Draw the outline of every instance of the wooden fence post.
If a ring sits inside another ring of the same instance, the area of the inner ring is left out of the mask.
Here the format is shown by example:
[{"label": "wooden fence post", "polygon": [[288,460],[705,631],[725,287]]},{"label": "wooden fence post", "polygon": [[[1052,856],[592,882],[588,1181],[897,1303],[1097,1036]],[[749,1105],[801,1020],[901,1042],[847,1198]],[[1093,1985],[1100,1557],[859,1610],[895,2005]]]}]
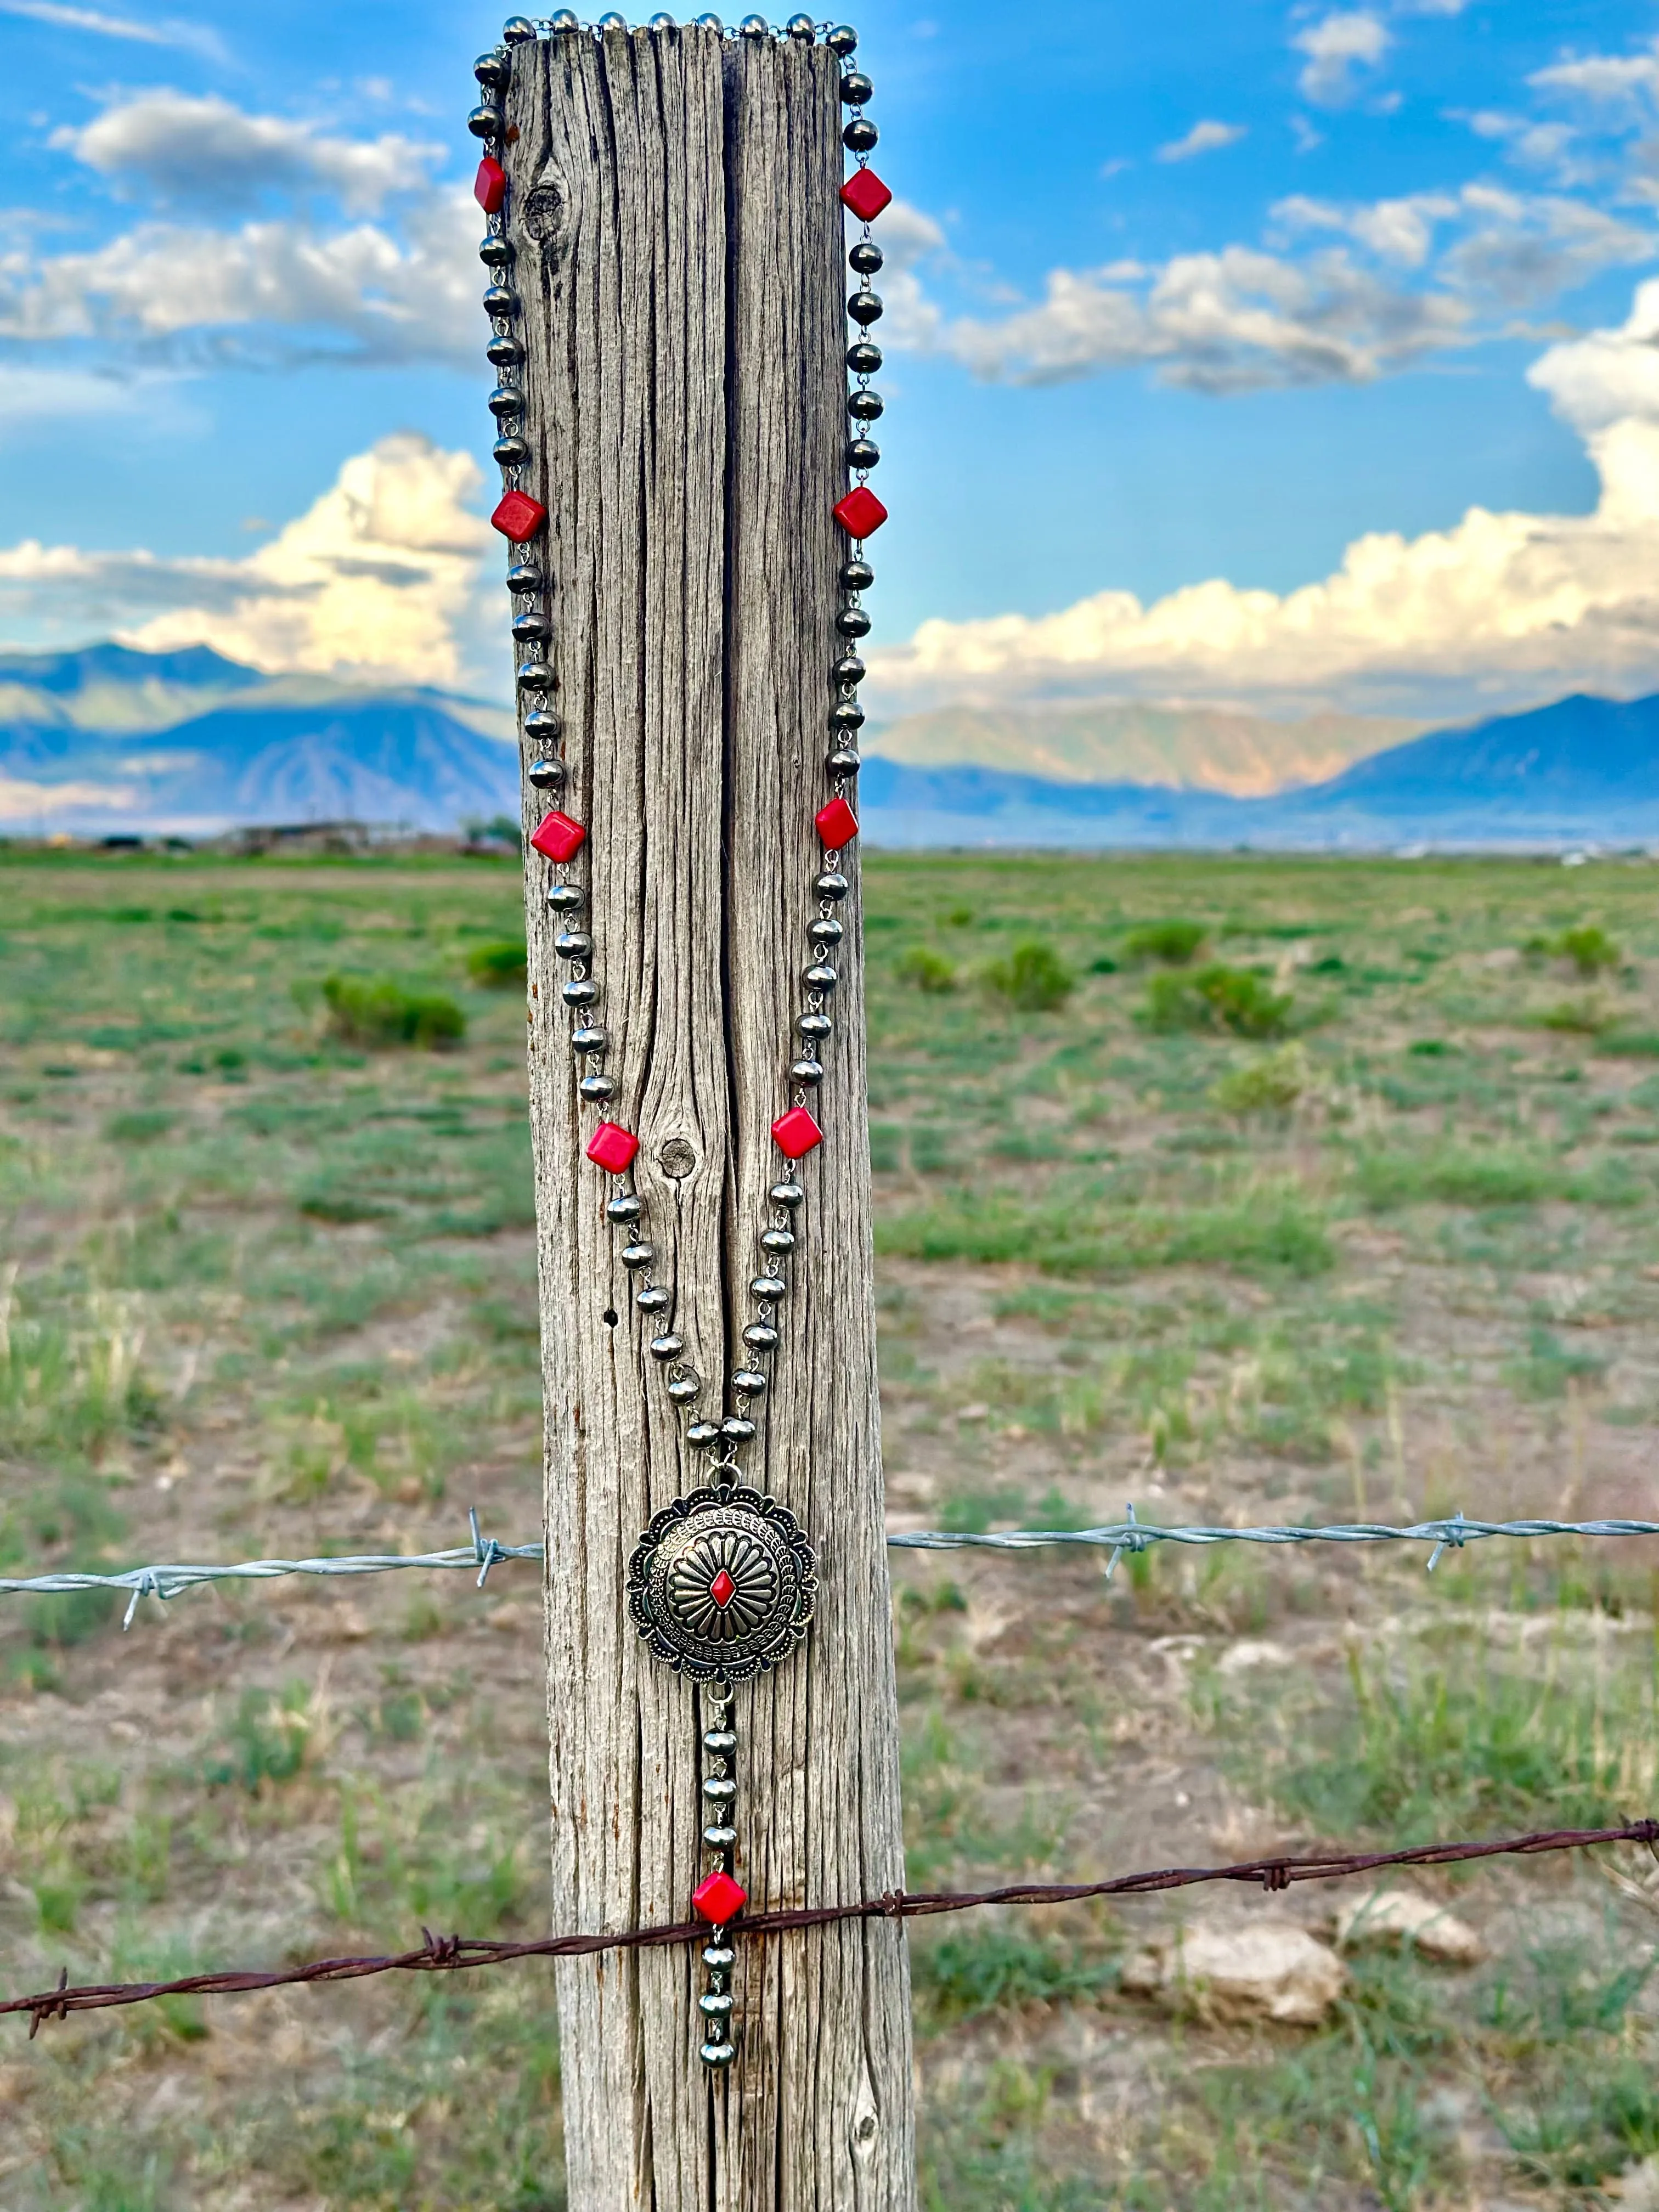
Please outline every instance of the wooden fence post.
[{"label": "wooden fence post", "polygon": [[[781,1110],[812,916],[842,546],[830,509],[847,484],[838,64],[822,44],[690,27],[558,34],[514,46],[504,162],[522,342],[528,483],[548,505],[550,645],[569,780],[561,803],[589,832],[574,876],[586,885],[617,1119],[641,1134],[635,1175],[689,1358],[705,1379],[699,1413],[722,1414],[724,1376],[741,1364],[767,1191],[782,1168],[769,1130]],[[528,854],[530,1052],[546,1412],[546,1626],[556,1923],[584,1931],[683,1920],[708,1856],[699,1841],[702,1692],[651,1656],[626,1613],[627,1564],[650,1516],[708,1476],[662,1389],[603,1207],[614,1186],[583,1155],[598,1113],[579,1102],[541,854]],[[897,1735],[878,1430],[857,868],[820,1105],[826,1139],[801,1168],[807,1194],[763,1418],[744,1477],[791,1509],[817,1546],[820,1595],[805,1649],[738,1692],[738,1873],[753,1907],[850,1900],[902,1884]],[[701,1960],[684,1948],[560,1962],[557,1972],[572,2212],[904,2212],[915,2202],[908,1967],[901,1926],[880,1920],[744,1942],[738,1922],[735,2065],[713,2075],[699,2063]],[[527,827],[547,802],[526,792]]]}]

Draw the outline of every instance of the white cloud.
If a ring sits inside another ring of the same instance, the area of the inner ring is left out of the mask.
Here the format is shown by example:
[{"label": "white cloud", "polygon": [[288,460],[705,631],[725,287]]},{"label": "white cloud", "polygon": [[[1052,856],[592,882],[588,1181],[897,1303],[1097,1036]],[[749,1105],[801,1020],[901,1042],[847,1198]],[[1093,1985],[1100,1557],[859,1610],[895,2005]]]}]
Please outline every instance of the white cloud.
[{"label": "white cloud", "polygon": [[54,27],[131,42],[194,52],[209,58],[223,58],[224,48],[218,33],[208,27],[172,19],[155,23],[109,15],[101,11],[76,5],[62,4],[62,0],[0,0],[0,14],[39,21]]},{"label": "white cloud", "polygon": [[924,623],[908,644],[872,656],[872,690],[883,710],[899,711],[952,701],[990,704],[1057,696],[1171,698],[1293,713],[1316,708],[1450,716],[1541,700],[1578,687],[1630,696],[1659,687],[1659,280],[1641,284],[1627,324],[1547,349],[1530,376],[1585,438],[1602,484],[1597,506],[1582,517],[1468,510],[1456,525],[1413,538],[1378,532],[1354,541],[1336,573],[1283,596],[1212,579],[1146,605],[1130,592],[1105,591],[1051,616]]},{"label": "white cloud", "polygon": [[1659,47],[1627,56],[1592,55],[1569,58],[1532,73],[1527,81],[1536,90],[1569,96],[1589,105],[1612,111],[1616,118],[1634,123],[1659,94]]},{"label": "white cloud", "polygon": [[1357,71],[1377,65],[1391,43],[1389,32],[1378,16],[1364,9],[1334,12],[1297,33],[1290,43],[1307,58],[1297,81],[1304,96],[1320,106],[1336,106],[1352,95]]},{"label": "white cloud", "polygon": [[390,133],[371,140],[330,137],[312,125],[276,117],[251,115],[218,96],[198,97],[161,88],[111,106],[84,127],[64,126],[50,141],[105,177],[137,180],[167,200],[222,210],[246,205],[266,191],[311,187],[330,192],[351,213],[376,213],[389,195],[426,188],[432,167],[443,160],[445,149]]},{"label": "white cloud", "polygon": [[1222,149],[1240,141],[1247,135],[1246,126],[1206,119],[1197,121],[1183,137],[1158,148],[1156,159],[1164,163],[1180,162],[1212,151]]},{"label": "white cloud", "polygon": [[268,543],[245,558],[163,558],[144,550],[107,553],[30,541],[0,551],[0,601],[13,623],[61,620],[66,604],[96,605],[122,641],[155,651],[204,642],[239,660],[270,671],[307,671],[452,687],[488,679],[471,659],[480,631],[492,637],[479,603],[479,563],[492,532],[467,504],[481,477],[469,454],[443,451],[414,434],[396,434],[344,463],[333,485]]},{"label": "white cloud", "polygon": [[1453,192],[1429,192],[1367,204],[1340,205],[1296,195],[1275,205],[1273,220],[1287,231],[1321,230],[1347,235],[1379,258],[1407,270],[1429,264],[1441,228],[1455,223],[1461,228],[1435,263],[1437,279],[1460,294],[1511,308],[1538,303],[1580,283],[1606,267],[1652,259],[1656,243],[1652,231],[1617,219],[1583,201],[1553,195],[1524,195],[1483,183]]}]

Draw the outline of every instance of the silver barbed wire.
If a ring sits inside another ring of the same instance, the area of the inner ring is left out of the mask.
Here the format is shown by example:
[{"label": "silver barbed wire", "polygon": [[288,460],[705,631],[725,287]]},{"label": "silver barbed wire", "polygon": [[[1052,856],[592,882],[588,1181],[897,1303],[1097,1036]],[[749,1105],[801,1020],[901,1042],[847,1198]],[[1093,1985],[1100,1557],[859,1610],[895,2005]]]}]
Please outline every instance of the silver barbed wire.
[{"label": "silver barbed wire", "polygon": [[[894,1531],[885,1537],[890,1549],[945,1552],[969,1550],[1024,1551],[1048,1547],[1108,1552],[1105,1577],[1109,1579],[1123,1553],[1140,1554],[1162,1543],[1202,1548],[1236,1542],[1259,1546],[1416,1543],[1431,1547],[1426,1571],[1432,1572],[1445,1552],[1491,1539],[1659,1537],[1659,1522],[1630,1519],[1480,1521],[1462,1515],[1407,1524],[1363,1522],[1265,1526],[1182,1525],[1166,1527],[1139,1521],[1130,1504],[1124,1522],[1080,1529],[945,1530]],[[0,1577],[0,1595],[54,1595],[93,1589],[125,1590],[130,1595],[123,1626],[130,1628],[143,1596],[163,1602],[199,1585],[227,1581],[263,1582],[295,1575],[320,1577],[362,1577],[404,1570],[477,1570],[477,1587],[483,1587],[493,1565],[507,1560],[542,1560],[542,1544],[505,1545],[482,1533],[476,1509],[470,1511],[470,1545],[416,1554],[376,1553],[290,1560],[273,1559],[226,1564],[158,1564],[114,1572],[63,1571],[24,1577]]]}]

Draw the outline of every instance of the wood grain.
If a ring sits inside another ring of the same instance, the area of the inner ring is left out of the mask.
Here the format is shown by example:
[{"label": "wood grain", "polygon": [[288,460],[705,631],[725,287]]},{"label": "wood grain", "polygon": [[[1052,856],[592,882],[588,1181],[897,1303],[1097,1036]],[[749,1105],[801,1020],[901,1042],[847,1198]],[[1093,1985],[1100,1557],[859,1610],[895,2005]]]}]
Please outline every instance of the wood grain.
[{"label": "wood grain", "polygon": [[[780,1170],[769,1126],[784,1105],[824,784],[845,420],[837,65],[824,48],[686,29],[575,36],[515,49],[508,210],[523,313],[532,486],[549,505],[555,665],[571,777],[566,806],[590,827],[583,860],[618,1097],[608,1112],[641,1133],[637,1182],[708,1412],[739,1352],[766,1188]],[[529,855],[530,1053],[546,1411],[546,1618],[555,1922],[586,1932],[680,1918],[701,1871],[697,1693],[644,1651],[623,1612],[626,1559],[650,1515],[704,1478],[650,1363],[603,1211],[608,1181],[582,1157],[595,1112],[579,1107],[544,900],[548,865]],[[713,2082],[697,2060],[699,1960],[669,1951],[561,1963],[557,1978],[572,2212],[648,2204],[656,2212],[906,2212],[915,2201],[908,1973],[902,1928],[880,1922],[739,1943],[738,2063]],[[775,1676],[739,1690],[738,1873],[757,1907],[848,1900],[902,1882],[897,1741],[880,1478],[856,886],[822,1102],[826,1141],[803,1165],[808,1196],[752,1478],[801,1517],[818,1547],[822,1593],[809,1645]]]}]

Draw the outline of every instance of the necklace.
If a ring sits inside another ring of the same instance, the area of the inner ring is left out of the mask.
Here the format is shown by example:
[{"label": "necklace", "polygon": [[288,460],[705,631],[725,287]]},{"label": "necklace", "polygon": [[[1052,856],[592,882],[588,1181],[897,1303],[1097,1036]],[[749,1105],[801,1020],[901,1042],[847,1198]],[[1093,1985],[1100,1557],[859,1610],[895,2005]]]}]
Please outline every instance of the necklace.
[{"label": "necklace", "polygon": [[[848,795],[860,767],[859,642],[872,627],[861,598],[874,581],[864,546],[887,516],[867,477],[880,455],[868,432],[884,404],[869,381],[883,358],[868,333],[884,307],[867,282],[884,263],[869,228],[892,197],[867,161],[878,133],[862,112],[873,88],[853,63],[857,34],[845,25],[825,29],[823,42],[841,63],[840,97],[850,112],[841,136],[855,164],[839,196],[861,228],[848,258],[857,283],[846,305],[854,329],[847,351],[849,487],[832,509],[848,543],[839,572],[824,800],[813,818],[823,852],[815,877],[783,1107],[770,1130],[786,1166],[769,1190],[750,1291],[755,1310],[740,1333],[746,1361],[727,1377],[729,1407],[718,1419],[696,1411],[705,1384],[674,1324],[674,1287],[658,1279],[658,1256],[632,1170],[641,1139],[625,1122],[604,1116],[620,1091],[606,1064],[611,1046],[581,869],[593,866],[586,826],[556,804],[568,781],[568,732],[548,702],[556,680],[550,661],[550,580],[536,547],[546,531],[548,509],[530,488],[514,247],[508,234],[508,149],[517,137],[503,111],[516,47],[541,38],[631,36],[623,16],[608,13],[590,27],[567,9],[542,23],[515,16],[474,69],[483,94],[468,125],[484,146],[474,190],[489,224],[479,253],[491,277],[483,301],[492,330],[485,354],[501,378],[489,397],[504,489],[490,520],[509,542],[516,688],[529,784],[552,804],[528,841],[551,865],[544,897],[554,917],[579,1099],[599,1111],[586,1155],[616,1186],[605,1206],[638,1310],[652,1330],[646,1349],[673,1405],[685,1413],[684,1443],[709,1459],[706,1480],[652,1517],[629,1562],[625,1603],[637,1632],[658,1659],[703,1687],[712,1722],[702,1732],[702,1842],[714,1863],[692,1893],[692,1908],[708,1923],[701,2058],[712,2069],[733,2062],[731,1922],[748,1899],[736,1876],[734,1685],[781,1664],[807,1636],[817,1587],[813,1546],[787,1509],[743,1480],[742,1454],[756,1437],[792,1270],[801,1265],[805,1162],[823,1139],[816,1113],[846,927],[837,911],[850,890],[842,860],[859,829]],[[820,28],[805,15],[792,16],[781,34],[755,15],[728,34],[716,15],[700,15],[695,27],[718,36],[815,43]],[[675,36],[673,18],[654,15],[649,31]]]}]

